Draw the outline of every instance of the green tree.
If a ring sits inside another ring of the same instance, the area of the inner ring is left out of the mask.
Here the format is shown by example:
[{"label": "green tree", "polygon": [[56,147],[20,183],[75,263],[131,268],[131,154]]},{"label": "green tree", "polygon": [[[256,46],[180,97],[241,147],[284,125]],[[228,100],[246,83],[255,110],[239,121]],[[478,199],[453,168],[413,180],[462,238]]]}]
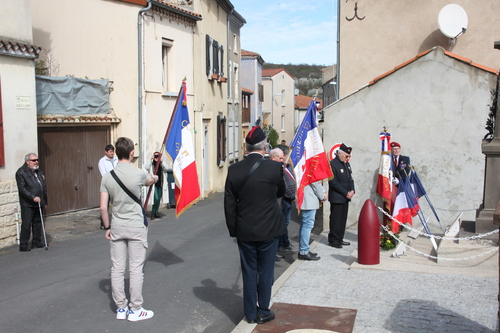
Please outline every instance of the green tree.
[{"label": "green tree", "polygon": [[267,129],[269,132],[268,137],[268,141],[272,148],[276,148],[278,145],[279,135],[277,131],[270,125]]}]

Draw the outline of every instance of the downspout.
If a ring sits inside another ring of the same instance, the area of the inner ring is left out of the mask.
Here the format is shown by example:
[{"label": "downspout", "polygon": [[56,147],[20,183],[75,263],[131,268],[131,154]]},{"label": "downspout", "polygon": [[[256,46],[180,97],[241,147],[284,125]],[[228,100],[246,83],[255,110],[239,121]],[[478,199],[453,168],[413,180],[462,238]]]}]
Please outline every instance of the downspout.
[{"label": "downspout", "polygon": [[[142,116],[143,94],[143,82],[142,78],[143,74],[143,55],[142,42],[143,44],[142,35],[142,13],[149,11],[152,7],[151,0],[147,0],[148,6],[142,9],[138,13],[138,121],[139,141],[138,146],[141,150],[143,146],[142,130],[143,124]],[[139,156],[138,167],[141,168],[143,167],[143,160],[144,152],[140,151]]]}]

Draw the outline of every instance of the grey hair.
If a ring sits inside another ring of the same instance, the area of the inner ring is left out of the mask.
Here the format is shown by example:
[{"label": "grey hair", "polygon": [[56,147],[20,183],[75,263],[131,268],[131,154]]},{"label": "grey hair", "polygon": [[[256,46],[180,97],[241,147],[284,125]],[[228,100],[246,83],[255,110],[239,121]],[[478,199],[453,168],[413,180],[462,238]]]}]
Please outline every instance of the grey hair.
[{"label": "grey hair", "polygon": [[252,152],[265,150],[267,139],[264,139],[264,140],[260,142],[253,145],[246,143],[246,151],[248,152]]},{"label": "grey hair", "polygon": [[281,152],[283,151],[279,148],[275,148],[271,150],[270,153],[270,157],[275,157],[279,156],[279,152],[281,151]]},{"label": "grey hair", "polygon": [[26,154],[24,159],[25,161],[25,162],[29,160],[30,160],[30,156],[33,155],[37,156],[37,157],[39,156],[35,153],[29,153],[27,154]]}]

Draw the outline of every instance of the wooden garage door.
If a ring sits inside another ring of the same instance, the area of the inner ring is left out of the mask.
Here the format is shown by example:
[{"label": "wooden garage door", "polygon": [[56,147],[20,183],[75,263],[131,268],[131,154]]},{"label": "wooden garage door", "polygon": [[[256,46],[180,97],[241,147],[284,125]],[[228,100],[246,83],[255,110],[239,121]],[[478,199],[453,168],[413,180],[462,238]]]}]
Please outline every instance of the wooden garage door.
[{"label": "wooden garage door", "polygon": [[101,179],[97,164],[100,158],[104,156],[104,147],[109,143],[110,137],[109,127],[68,127],[52,128],[38,127],[38,140],[40,167],[46,178],[48,193],[48,203],[47,214],[53,214],[71,211],[99,207],[99,190]]}]

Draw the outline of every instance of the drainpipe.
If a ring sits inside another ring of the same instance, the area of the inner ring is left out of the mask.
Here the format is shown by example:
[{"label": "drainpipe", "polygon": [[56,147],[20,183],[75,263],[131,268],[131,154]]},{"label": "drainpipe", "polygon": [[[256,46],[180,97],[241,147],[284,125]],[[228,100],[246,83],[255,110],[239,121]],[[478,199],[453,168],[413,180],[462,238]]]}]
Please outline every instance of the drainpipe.
[{"label": "drainpipe", "polygon": [[[143,59],[142,52],[143,54],[142,43],[143,43],[142,36],[142,13],[149,11],[152,7],[151,0],[147,0],[148,6],[142,9],[138,13],[138,119],[139,141],[138,146],[142,151],[143,143],[142,133],[143,123],[142,117],[143,93],[143,82],[142,78],[143,74]],[[140,151],[138,165],[139,169],[143,167],[143,160],[144,152]]]}]

